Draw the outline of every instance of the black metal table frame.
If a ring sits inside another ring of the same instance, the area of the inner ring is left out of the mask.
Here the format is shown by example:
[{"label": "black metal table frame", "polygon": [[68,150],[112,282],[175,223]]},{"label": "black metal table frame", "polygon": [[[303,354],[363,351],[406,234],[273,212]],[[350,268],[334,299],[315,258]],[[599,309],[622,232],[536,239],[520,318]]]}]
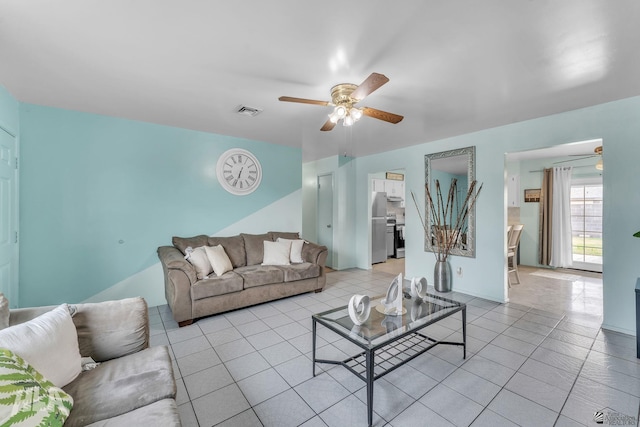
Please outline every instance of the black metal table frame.
[{"label": "black metal table frame", "polygon": [[[367,393],[368,426],[372,426],[373,397],[373,385],[374,381],[393,371],[439,344],[463,346],[463,358],[466,359],[466,304],[460,303],[461,305],[449,313],[425,323],[419,327],[390,338],[371,348],[364,347],[362,343],[354,339],[347,334],[340,331],[330,322],[317,316],[346,308],[342,307],[312,316],[313,347],[312,352],[313,361],[312,368],[314,378],[316,374],[316,363],[342,365],[366,383]],[[342,361],[321,359],[316,359],[317,322],[365,350],[360,353]],[[463,342],[457,342],[436,340],[418,332],[422,329],[438,322],[454,314],[462,310],[462,328]],[[387,359],[382,359],[382,363],[375,364],[375,355],[378,350],[388,353]],[[376,375],[375,370],[377,365],[382,371]],[[389,359],[398,359],[399,363],[393,363]],[[430,343],[425,346],[425,342]],[[436,298],[446,300],[440,297]],[[356,367],[360,368],[359,372]]]}]

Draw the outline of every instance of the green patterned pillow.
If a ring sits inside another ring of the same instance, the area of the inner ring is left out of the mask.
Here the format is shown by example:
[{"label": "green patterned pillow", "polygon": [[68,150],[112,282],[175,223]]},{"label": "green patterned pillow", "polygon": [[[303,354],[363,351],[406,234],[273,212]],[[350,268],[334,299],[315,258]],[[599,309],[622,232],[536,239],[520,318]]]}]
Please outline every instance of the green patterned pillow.
[{"label": "green patterned pillow", "polygon": [[18,355],[7,349],[0,348],[0,427],[62,426],[69,415],[73,404],[72,397],[46,379]]}]

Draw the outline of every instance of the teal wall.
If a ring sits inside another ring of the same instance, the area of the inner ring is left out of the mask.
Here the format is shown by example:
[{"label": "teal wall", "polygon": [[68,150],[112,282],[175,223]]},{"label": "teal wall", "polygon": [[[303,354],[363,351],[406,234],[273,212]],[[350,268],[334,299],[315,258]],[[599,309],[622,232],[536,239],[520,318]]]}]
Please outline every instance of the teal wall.
[{"label": "teal wall", "polygon": [[[507,300],[506,275],[506,250],[504,240],[507,219],[506,212],[505,153],[549,147],[565,143],[601,138],[606,149],[603,156],[604,166],[604,269],[603,274],[604,328],[635,334],[634,286],[640,274],[640,240],[631,236],[640,226],[640,192],[630,190],[629,183],[638,183],[637,162],[640,157],[640,96],[613,102],[422,144],[356,159],[356,225],[355,248],[368,248],[368,175],[382,170],[405,169],[406,192],[413,190],[417,197],[419,205],[423,205],[424,155],[437,152],[476,145],[476,179],[485,185],[477,203],[476,234],[476,258],[451,257],[452,270],[463,267],[463,276],[452,279],[455,290],[500,301]],[[424,275],[431,283],[435,261],[434,255],[423,251],[423,232],[413,203],[408,200],[406,212],[406,272],[408,277]],[[368,257],[365,250],[358,250],[356,266],[368,269]]]},{"label": "teal wall", "polygon": [[[214,233],[301,188],[301,150],[273,144],[53,108],[20,104],[21,145],[20,200],[20,305],[25,306],[82,301],[158,262],[156,251],[157,246],[171,244],[171,237]],[[223,190],[216,180],[215,167],[218,158],[225,150],[237,147],[248,149],[256,155],[263,167],[263,180],[258,190],[248,196],[234,196]],[[264,232],[269,230],[269,219],[264,218]]]}]

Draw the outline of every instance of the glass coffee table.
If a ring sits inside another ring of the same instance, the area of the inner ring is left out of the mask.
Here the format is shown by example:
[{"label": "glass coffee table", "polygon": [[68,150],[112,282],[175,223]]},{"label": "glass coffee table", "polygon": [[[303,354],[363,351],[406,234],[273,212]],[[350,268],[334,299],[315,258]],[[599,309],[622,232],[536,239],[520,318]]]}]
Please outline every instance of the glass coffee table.
[{"label": "glass coffee table", "polygon": [[[316,376],[316,363],[322,363],[342,365],[366,383],[367,397],[368,425],[372,426],[373,382],[437,345],[453,345],[462,346],[463,358],[466,358],[466,305],[437,295],[427,294],[424,299],[414,298],[403,300],[404,314],[396,316],[385,315],[376,308],[383,296],[371,298],[371,312],[366,322],[358,327],[353,323],[345,306],[312,315],[313,327],[313,376]],[[316,358],[317,324],[319,323],[364,350],[344,360],[329,360]],[[462,342],[435,340],[420,330],[458,312],[462,312]]]}]

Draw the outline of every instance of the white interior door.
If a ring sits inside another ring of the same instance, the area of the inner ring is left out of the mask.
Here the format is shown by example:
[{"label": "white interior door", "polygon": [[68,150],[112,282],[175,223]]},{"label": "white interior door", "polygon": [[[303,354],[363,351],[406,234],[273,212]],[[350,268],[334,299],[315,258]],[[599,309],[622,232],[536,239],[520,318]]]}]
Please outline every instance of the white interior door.
[{"label": "white interior door", "polygon": [[12,308],[18,306],[18,263],[17,224],[17,165],[16,138],[0,127],[0,291],[6,295]]},{"label": "white interior door", "polygon": [[326,262],[326,266],[333,267],[333,191],[333,174],[327,174],[318,176],[318,192],[317,217],[318,221],[317,226],[318,244],[328,247],[328,254]]}]

